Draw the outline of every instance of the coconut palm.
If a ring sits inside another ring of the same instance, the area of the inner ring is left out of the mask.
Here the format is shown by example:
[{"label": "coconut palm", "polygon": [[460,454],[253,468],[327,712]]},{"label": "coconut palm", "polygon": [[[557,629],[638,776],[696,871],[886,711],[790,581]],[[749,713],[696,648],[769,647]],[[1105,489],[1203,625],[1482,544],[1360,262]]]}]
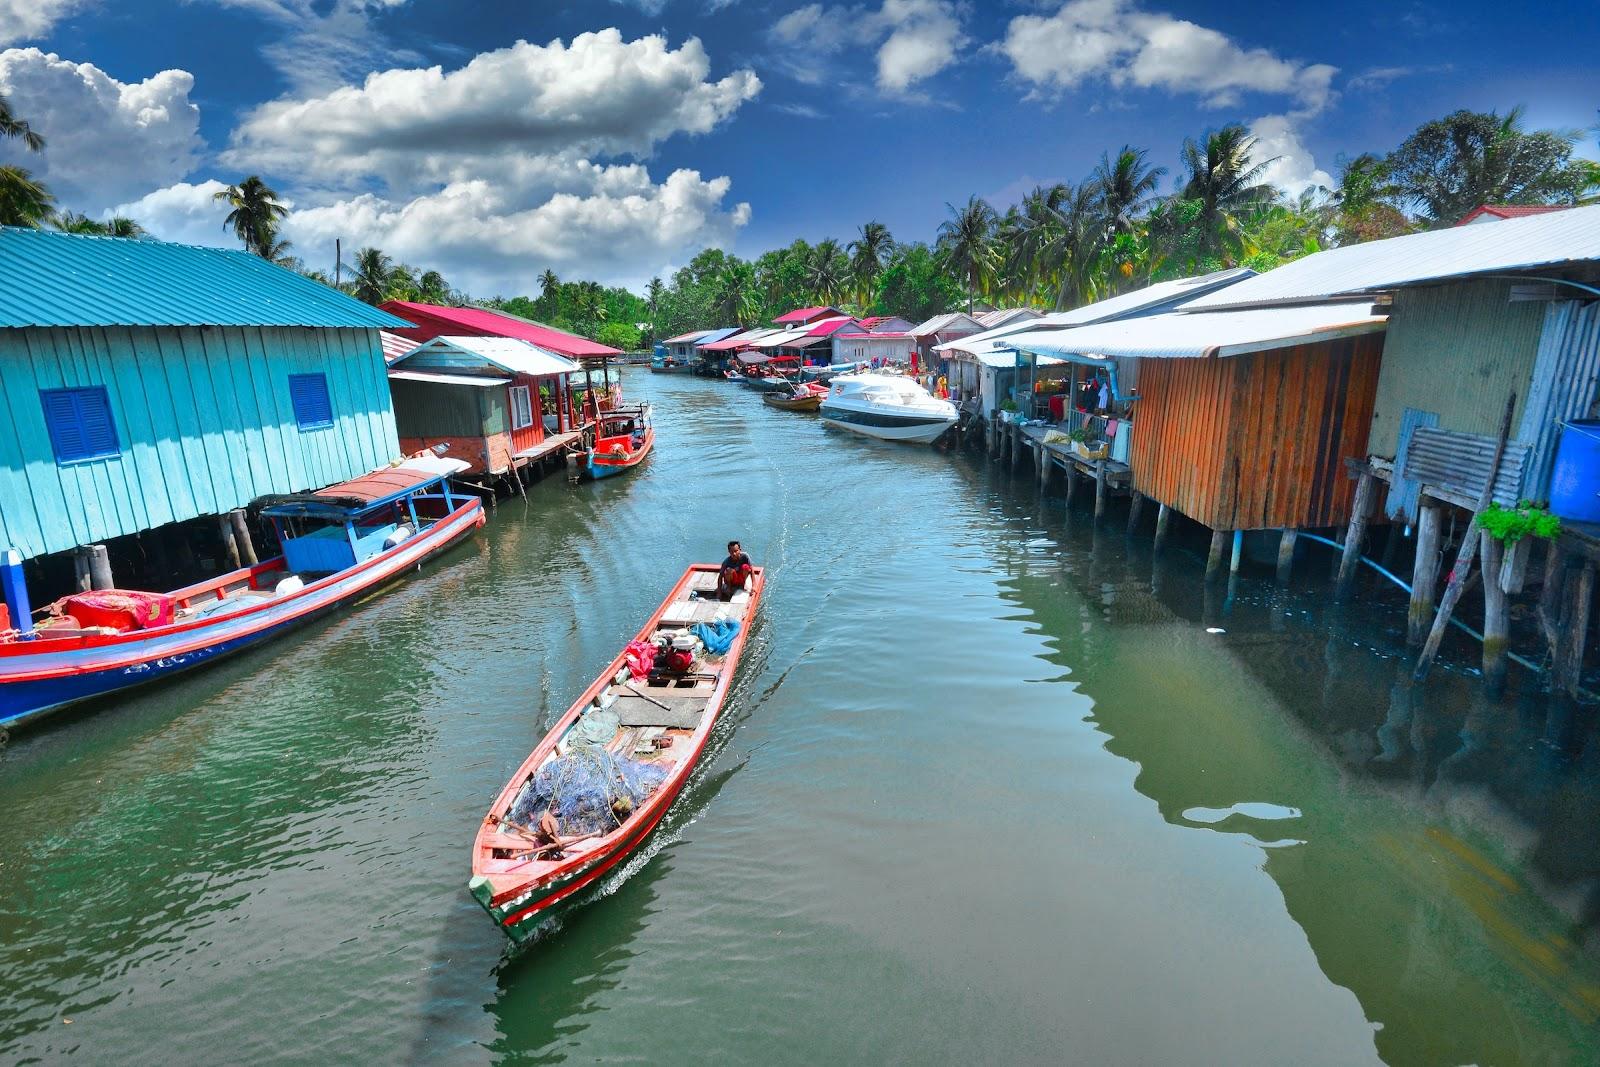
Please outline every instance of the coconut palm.
[{"label": "coconut palm", "polygon": [[1204,254],[1217,255],[1239,250],[1240,216],[1273,202],[1276,190],[1261,179],[1268,166],[1280,157],[1255,162],[1253,154],[1257,141],[1242,125],[1236,123],[1208,133],[1203,143],[1186,138],[1182,152],[1182,159],[1187,175],[1180,196],[1198,204],[1194,222],[1198,227],[1199,247]]},{"label": "coconut palm", "polygon": [[878,278],[894,248],[894,241],[886,225],[872,220],[860,227],[858,238],[848,244],[851,277],[855,284],[855,293],[858,303],[864,306],[869,303]]},{"label": "coconut palm", "polygon": [[552,269],[546,268],[539,277],[538,282],[541,293],[541,297],[547,300],[552,299],[559,287],[561,281]]},{"label": "coconut palm", "polygon": [[1040,250],[1041,274],[1055,279],[1055,301],[1057,309],[1066,310],[1090,301],[1099,295],[1096,272],[1105,243],[1108,226],[1101,209],[1101,194],[1097,182],[1091,180],[1065,189],[1053,211],[1055,218],[1048,241]]},{"label": "coconut palm", "polygon": [[290,266],[296,259],[289,253],[293,243],[289,240],[278,236],[273,232],[268,234],[267,244],[259,251],[262,257],[274,263],[284,266]]},{"label": "coconut palm", "polygon": [[14,165],[0,166],[0,225],[36,228],[51,218],[55,197],[25,169]]},{"label": "coconut palm", "polygon": [[447,301],[449,297],[449,286],[441,273],[435,270],[430,270],[423,273],[418,280],[418,299],[423,302],[437,304]]},{"label": "coconut palm", "polygon": [[963,284],[968,294],[968,311],[970,315],[977,292],[986,288],[1001,266],[996,234],[998,223],[996,212],[987,202],[973,195],[963,208],[946,203],[951,216],[938,229],[936,246],[943,266]]},{"label": "coconut palm", "polygon": [[373,305],[380,304],[389,298],[393,265],[391,259],[380,250],[373,247],[365,247],[356,253],[353,269],[353,278],[349,284],[351,293],[358,299]]},{"label": "coconut palm", "polygon": [[237,183],[215,193],[214,200],[229,204],[230,210],[223,223],[224,229],[231,229],[240,240],[246,250],[270,259],[269,251],[275,239],[278,224],[288,213],[288,209],[279,201],[277,193],[263,182],[259,176],[252,175]]},{"label": "coconut palm", "polygon": [[148,236],[146,230],[134,220],[123,216],[115,216],[103,224],[106,235],[123,238],[136,238]]},{"label": "coconut palm", "polygon": [[754,271],[751,265],[736,259],[730,259],[716,276],[713,282],[711,310],[720,321],[746,326],[759,318],[759,299],[756,289]]},{"label": "coconut palm", "polygon": [[16,117],[6,97],[0,93],[0,138],[11,139],[20,139],[28,150],[35,152],[41,151],[45,144],[43,137],[33,130],[28,122]]},{"label": "coconut palm", "polygon": [[804,267],[806,283],[816,301],[821,304],[833,304],[841,299],[847,282],[849,266],[845,253],[836,240],[828,238],[815,245]]},{"label": "coconut palm", "polygon": [[1070,186],[1059,183],[1052,186],[1038,186],[1025,195],[1020,206],[1011,208],[999,224],[997,238],[1009,295],[1023,302],[1047,285],[1053,289],[1057,281],[1047,268],[1044,252],[1054,240],[1061,221],[1058,212],[1071,194]]},{"label": "coconut palm", "polygon": [[1125,144],[1114,159],[1104,153],[1094,175],[1099,197],[1099,210],[1105,219],[1109,238],[1135,232],[1139,220],[1155,196],[1160,178],[1167,173],[1166,168],[1149,166],[1146,161],[1147,152]]}]

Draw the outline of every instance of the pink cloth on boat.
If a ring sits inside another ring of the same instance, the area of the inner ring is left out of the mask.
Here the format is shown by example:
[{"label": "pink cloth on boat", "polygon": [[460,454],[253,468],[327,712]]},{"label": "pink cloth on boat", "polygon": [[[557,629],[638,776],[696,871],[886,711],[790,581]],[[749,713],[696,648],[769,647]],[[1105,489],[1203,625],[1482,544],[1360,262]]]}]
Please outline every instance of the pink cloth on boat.
[{"label": "pink cloth on boat", "polygon": [[627,646],[624,656],[629,671],[633,678],[642,679],[647,677],[654,665],[657,652],[656,646],[646,642],[634,641]]}]

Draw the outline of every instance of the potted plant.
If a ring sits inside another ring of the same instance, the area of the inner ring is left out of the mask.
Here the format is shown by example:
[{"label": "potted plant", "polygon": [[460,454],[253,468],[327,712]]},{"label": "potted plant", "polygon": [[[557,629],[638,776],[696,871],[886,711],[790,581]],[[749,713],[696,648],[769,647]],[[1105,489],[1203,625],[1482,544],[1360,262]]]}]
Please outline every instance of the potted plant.
[{"label": "potted plant", "polygon": [[1068,436],[1074,450],[1081,458],[1092,460],[1105,458],[1108,450],[1104,443],[1096,442],[1092,433],[1081,425],[1069,431]]},{"label": "potted plant", "polygon": [[1503,507],[1493,502],[1478,517],[1479,528],[1488,536],[1504,545],[1503,559],[1498,578],[1500,588],[1509,595],[1520,593],[1525,583],[1531,539],[1553,540],[1559,536],[1561,528],[1560,518],[1524,499],[1513,507]]},{"label": "potted plant", "polygon": [[1018,410],[1018,406],[1014,399],[1007,397],[1000,401],[999,408],[1001,415],[1001,420],[1008,423],[1016,421],[1016,417]]}]

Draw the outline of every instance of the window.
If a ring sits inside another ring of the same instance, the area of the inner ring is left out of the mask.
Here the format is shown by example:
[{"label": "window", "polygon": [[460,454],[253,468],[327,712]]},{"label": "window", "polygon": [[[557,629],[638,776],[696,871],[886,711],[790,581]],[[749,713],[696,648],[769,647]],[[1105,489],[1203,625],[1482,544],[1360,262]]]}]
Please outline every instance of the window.
[{"label": "window", "polygon": [[42,390],[40,394],[49,434],[57,462],[63,464],[113,457],[120,454],[120,447],[105,387]]},{"label": "window", "polygon": [[330,398],[325,374],[290,374],[289,381],[294,416],[301,431],[331,427],[333,423]]},{"label": "window", "polygon": [[532,424],[533,419],[529,386],[512,386],[510,390],[512,425],[513,430],[523,429]]}]

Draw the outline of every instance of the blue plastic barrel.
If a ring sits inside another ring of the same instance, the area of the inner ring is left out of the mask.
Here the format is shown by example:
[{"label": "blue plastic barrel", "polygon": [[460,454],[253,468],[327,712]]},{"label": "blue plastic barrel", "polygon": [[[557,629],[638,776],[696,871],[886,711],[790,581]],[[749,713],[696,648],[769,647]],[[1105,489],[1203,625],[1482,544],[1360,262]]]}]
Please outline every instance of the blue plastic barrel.
[{"label": "blue plastic barrel", "polygon": [[1561,518],[1585,522],[1600,522],[1600,420],[1584,419],[1565,423],[1553,465],[1550,487],[1550,510]]}]

